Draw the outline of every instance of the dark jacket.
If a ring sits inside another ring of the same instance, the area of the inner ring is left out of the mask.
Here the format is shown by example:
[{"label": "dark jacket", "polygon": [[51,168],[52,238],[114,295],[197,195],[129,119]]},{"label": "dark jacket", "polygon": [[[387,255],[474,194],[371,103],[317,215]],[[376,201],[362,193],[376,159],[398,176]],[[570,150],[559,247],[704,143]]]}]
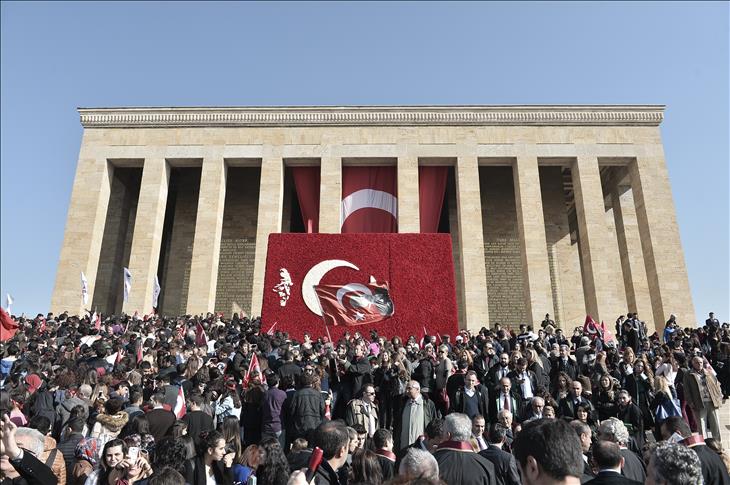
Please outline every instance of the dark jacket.
[{"label": "dark jacket", "polygon": [[621,473],[627,478],[643,483],[646,481],[646,471],[643,463],[633,451],[622,447],[620,451],[621,454],[624,459],[624,465]]},{"label": "dark jacket", "polygon": [[520,485],[521,481],[515,457],[511,454],[506,452],[498,447],[490,444],[487,448],[478,453],[483,457],[489,460],[495,467],[497,485]]},{"label": "dark jacket", "polygon": [[168,432],[176,420],[175,414],[168,410],[160,408],[158,409],[154,409],[148,412],[146,416],[150,426],[150,433],[155,437],[155,442],[159,443]]},{"label": "dark jacket", "polygon": [[[499,412],[504,408],[500,406],[500,393],[495,392],[490,399],[489,412],[489,423],[497,423]],[[521,401],[512,393],[510,393],[510,410],[513,416],[514,422],[521,422]]]},{"label": "dark jacket", "polygon": [[316,485],[339,485],[340,483],[337,472],[332,469],[332,468],[326,460],[323,460],[318,469],[313,479],[315,484]]},{"label": "dark jacket", "polygon": [[[489,414],[489,394],[487,388],[479,383],[475,388],[475,396],[477,400],[478,413],[486,419]],[[457,391],[451,407],[452,412],[464,413],[465,401],[465,389],[462,387]]]},{"label": "dark jacket", "polygon": [[[568,396],[560,400],[558,407],[557,413],[558,417],[569,419],[575,419],[575,410],[576,406],[574,402],[575,400],[570,394]],[[591,402],[583,397],[582,396],[578,398],[580,404],[586,404],[589,408],[589,417],[595,417],[595,411]]]},{"label": "dark jacket", "polygon": [[62,455],[64,459],[66,467],[66,483],[69,484],[73,482],[73,470],[76,459],[75,456],[75,449],[78,444],[84,437],[82,433],[74,433],[67,436],[65,440],[57,444],[57,449]]},{"label": "dark jacket", "polygon": [[[517,396],[522,400],[526,399],[524,397],[521,382],[521,374],[516,370],[512,370],[508,375],[511,381],[512,385],[512,389]],[[526,370],[528,378],[530,381],[533,397],[537,391],[538,387],[538,380],[536,374],[532,371]]]},{"label": "dark jacket", "polygon": [[[51,469],[26,450],[23,450],[23,457],[19,460],[13,460],[9,462],[21,476],[15,479],[4,478],[0,484],[4,485],[8,484],[25,483],[28,485],[55,485],[59,482]],[[25,482],[22,481],[24,478]]]},{"label": "dark jacket", "polygon": [[565,363],[561,358],[551,358],[551,364],[550,381],[553,386],[557,383],[560,372],[565,372],[572,380],[576,379],[578,372],[578,365],[571,359],[569,357]]},{"label": "dark jacket", "polygon": [[306,437],[308,432],[314,429],[321,423],[324,418],[325,410],[325,403],[322,393],[310,387],[306,387],[298,390],[285,405],[285,422],[287,425],[287,438],[292,440],[301,437]]},{"label": "dark jacket", "polygon": [[705,485],[730,485],[730,478],[728,471],[719,455],[703,443],[690,446],[698,456],[700,461],[702,473]]},{"label": "dark jacket", "polygon": [[182,420],[188,424],[188,433],[192,438],[197,446],[201,441],[201,433],[215,429],[213,418],[208,414],[202,411],[199,410],[195,411],[188,411]]}]

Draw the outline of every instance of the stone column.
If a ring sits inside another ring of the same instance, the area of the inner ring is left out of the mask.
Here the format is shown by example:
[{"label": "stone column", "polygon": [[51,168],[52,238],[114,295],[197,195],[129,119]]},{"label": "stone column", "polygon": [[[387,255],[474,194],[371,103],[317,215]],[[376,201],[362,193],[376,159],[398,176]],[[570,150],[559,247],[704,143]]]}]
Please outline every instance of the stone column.
[{"label": "stone column", "polygon": [[281,233],[284,185],[284,168],[283,159],[279,156],[270,155],[262,159],[258,210],[255,257],[254,266],[253,283],[250,314],[254,316],[259,316],[261,312],[264,291],[268,291],[264,287],[264,281],[269,233]]},{"label": "stone column", "polygon": [[[152,313],[152,296],[154,281],[158,268],[168,192],[170,168],[164,157],[160,156],[155,156],[144,160],[140,191],[129,263],[129,269],[132,276],[132,286],[128,301],[123,304],[123,311],[128,314],[132,314],[136,311],[142,315]],[[121,267],[117,271],[124,271]],[[118,291],[124,290],[120,287]]]},{"label": "stone column", "polygon": [[513,165],[513,172],[518,231],[521,248],[521,256],[523,268],[524,294],[527,316],[534,328],[539,328],[546,312],[555,315],[552,293],[549,262],[547,252],[547,248],[538,163],[536,156],[524,156],[518,158]]},{"label": "stone column", "polygon": [[341,233],[340,211],[342,196],[342,165],[341,158],[335,154],[329,153],[322,156],[320,170],[320,210],[319,233]]},{"label": "stone column", "polygon": [[610,232],[606,222],[605,208],[598,162],[596,156],[579,156],[573,165],[571,170],[575,197],[575,203],[580,243],[580,252],[584,278],[583,284],[587,312],[599,323],[601,319],[612,323],[625,309],[625,299],[622,304],[619,294],[620,276],[614,273],[611,258],[611,247]]},{"label": "stone column", "polygon": [[397,165],[397,196],[398,206],[397,221],[399,233],[420,233],[419,192],[419,178],[418,157],[407,155],[398,158]]},{"label": "stone column", "polygon": [[481,215],[481,203],[479,179],[478,158],[471,154],[457,156],[457,163],[455,171],[459,237],[460,244],[459,259],[462,277],[457,283],[463,296],[464,308],[462,324],[469,329],[478,331],[481,327],[489,324],[483,230]]},{"label": "stone column", "polygon": [[629,170],[649,289],[655,324],[659,326],[665,323],[673,312],[682,325],[692,326],[696,320],[676,217],[662,146],[658,146],[644,155],[640,156],[629,165]]},{"label": "stone column", "polygon": [[200,188],[198,202],[188,296],[186,313],[191,314],[198,314],[214,311],[218,272],[227,178],[227,168],[221,152],[204,158],[202,166]]},{"label": "stone column", "polygon": [[645,265],[643,256],[636,212],[631,186],[617,184],[612,187],[611,197],[625,289],[629,311],[638,312],[640,318],[646,321],[650,329],[653,321],[656,328],[660,328],[661,322],[654,322]]},{"label": "stone column", "polygon": [[113,167],[107,161],[105,157],[101,156],[82,142],[68,213],[62,248],[51,303],[51,311],[57,314],[67,310],[71,314],[83,314],[84,307],[81,294],[81,272],[85,273],[88,283],[89,298],[87,308],[91,307],[110,195]]}]

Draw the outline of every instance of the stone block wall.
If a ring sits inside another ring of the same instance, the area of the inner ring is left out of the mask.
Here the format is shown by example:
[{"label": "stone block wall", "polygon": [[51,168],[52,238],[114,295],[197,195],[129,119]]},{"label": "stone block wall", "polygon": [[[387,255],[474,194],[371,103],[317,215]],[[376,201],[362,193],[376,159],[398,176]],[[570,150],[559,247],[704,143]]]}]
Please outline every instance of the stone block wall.
[{"label": "stone block wall", "polygon": [[118,167],[113,170],[110,198],[106,218],[97,273],[96,283],[93,290],[93,296],[90,309],[96,309],[103,313],[120,313],[122,309],[123,297],[123,268],[128,265],[129,261],[142,174],[142,168]]},{"label": "stone block wall", "polygon": [[512,167],[479,167],[484,243],[484,253],[486,269],[489,318],[491,324],[498,323],[514,327],[526,321],[527,316],[524,298],[523,272],[520,243],[518,234],[514,187]]},{"label": "stone block wall", "polygon": [[216,311],[222,311],[228,315],[232,312],[250,308],[253,285],[253,277],[255,254],[258,211],[260,168],[229,167],[228,172],[217,285],[215,307]]},{"label": "stone block wall", "polygon": [[201,174],[201,169],[198,167],[172,168],[169,188],[158,274],[161,287],[161,293],[158,304],[158,310],[161,314],[174,315],[186,314],[186,309],[197,211]]}]

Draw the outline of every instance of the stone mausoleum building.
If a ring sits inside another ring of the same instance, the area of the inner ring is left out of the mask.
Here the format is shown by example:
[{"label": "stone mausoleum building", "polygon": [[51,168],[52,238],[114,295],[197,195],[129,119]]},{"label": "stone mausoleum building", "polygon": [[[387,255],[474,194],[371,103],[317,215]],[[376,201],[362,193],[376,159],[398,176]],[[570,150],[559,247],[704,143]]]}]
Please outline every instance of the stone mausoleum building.
[{"label": "stone mausoleum building", "polygon": [[[103,312],[151,312],[155,274],[161,285],[158,310],[166,315],[213,311],[259,313],[264,290],[263,279],[269,233],[305,231],[291,174],[292,167],[319,166],[319,232],[339,233],[343,165],[389,165],[397,167],[397,231],[419,232],[419,166],[448,166],[448,177],[439,231],[452,234],[460,326],[475,329],[493,323],[539,325],[547,312],[565,329],[582,324],[587,313],[609,324],[626,311],[635,311],[650,325],[662,326],[672,312],[684,323],[694,322],[694,312],[660,133],[664,106],[478,106],[119,108],[78,109],[84,130],[51,307],[53,312],[82,310],[80,272],[87,276],[90,300],[87,306]],[[128,302],[123,302],[123,267],[134,276]]]}]

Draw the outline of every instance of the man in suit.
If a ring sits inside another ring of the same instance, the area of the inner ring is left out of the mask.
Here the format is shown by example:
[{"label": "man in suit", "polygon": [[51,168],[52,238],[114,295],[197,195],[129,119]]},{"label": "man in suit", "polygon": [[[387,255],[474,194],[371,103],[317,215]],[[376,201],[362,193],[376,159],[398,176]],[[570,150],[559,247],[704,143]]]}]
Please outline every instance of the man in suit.
[{"label": "man in suit", "polygon": [[150,433],[155,438],[155,442],[160,442],[164,436],[166,436],[168,432],[176,420],[176,416],[172,411],[165,409],[164,404],[165,396],[161,393],[152,394],[150,401],[153,407],[146,415],[150,428]]},{"label": "man in suit", "polygon": [[498,363],[499,359],[495,352],[494,344],[490,342],[485,342],[484,346],[480,355],[474,358],[473,367],[477,374],[477,376],[482,383],[487,382],[487,375],[493,366]]},{"label": "man in suit", "polygon": [[511,392],[512,387],[511,380],[507,377],[505,377],[500,380],[500,385],[495,391],[495,396],[491,400],[489,417],[490,415],[490,422],[494,423],[498,421],[498,415],[500,411],[507,410],[511,412],[515,419],[519,421],[520,401]]},{"label": "man in suit", "polygon": [[627,444],[629,440],[629,434],[627,429],[623,422],[613,417],[602,421],[597,431],[597,437],[598,441],[609,441],[615,443],[619,446],[620,452],[624,460],[621,468],[621,472],[625,477],[638,482],[644,483],[646,479],[646,471],[643,463],[635,453],[627,448]]},{"label": "man in suit", "polygon": [[509,355],[506,353],[502,353],[499,357],[498,363],[492,366],[487,374],[485,385],[489,388],[490,393],[495,391],[499,387],[501,379],[508,376],[510,371],[509,366]]},{"label": "man in suit", "polygon": [[475,371],[468,371],[465,377],[464,387],[458,390],[452,403],[451,411],[466,414],[471,420],[477,415],[486,416],[489,411],[489,395],[486,387],[478,383],[477,376]]},{"label": "man in suit", "polygon": [[488,446],[484,435],[486,427],[486,421],[484,417],[480,415],[476,415],[472,420],[472,443],[475,447],[475,451],[480,451],[485,450]]},{"label": "man in suit", "polygon": [[515,388],[515,394],[519,397],[521,408],[525,408],[534,396],[537,391],[538,384],[536,374],[532,371],[527,369],[527,360],[521,357],[517,360],[515,369],[508,374],[509,377]]},{"label": "man in suit", "polygon": [[583,454],[584,468],[583,474],[580,479],[582,484],[587,482],[595,478],[592,468],[587,456],[591,447],[592,442],[591,435],[591,430],[589,426],[580,420],[574,420],[570,422],[571,426],[576,432],[580,441]]},{"label": "man in suit", "polygon": [[718,328],[720,327],[720,323],[718,319],[714,317],[714,312],[710,312],[709,314],[709,318],[705,320],[705,326],[708,327],[713,327]]},{"label": "man in suit", "polygon": [[533,397],[525,411],[523,418],[523,424],[533,420],[541,419],[544,417],[543,412],[545,405],[545,400],[541,397],[537,396]]},{"label": "man in suit", "polygon": [[582,395],[582,385],[580,381],[573,381],[571,386],[569,395],[562,399],[560,401],[557,412],[559,417],[569,420],[575,419],[577,417],[575,411],[578,406],[582,404],[588,406],[590,410],[590,415],[594,414],[593,406],[589,400],[585,399]]},{"label": "man in suit", "polygon": [[573,430],[565,421],[552,419],[544,419],[529,422],[516,437],[513,448],[513,453],[521,471],[522,485],[567,484],[576,483],[583,470],[583,465],[580,443]]},{"label": "man in suit", "polygon": [[521,483],[516,461],[513,455],[503,450],[503,446],[506,440],[507,429],[499,424],[493,424],[490,428],[488,436],[489,443],[487,448],[478,453],[491,462],[494,466],[498,485],[520,485]]},{"label": "man in suit", "polygon": [[565,372],[572,380],[576,379],[578,371],[577,365],[570,357],[569,346],[566,344],[561,344],[559,348],[558,355],[557,357],[551,360],[551,366],[550,379],[552,387],[557,385],[558,378],[561,372]]},{"label": "man in suit", "polygon": [[621,454],[618,444],[607,441],[598,441],[593,448],[593,461],[598,471],[597,477],[587,482],[587,484],[596,485],[639,485],[639,482],[624,477],[621,473],[621,469],[623,465],[624,459]]}]

